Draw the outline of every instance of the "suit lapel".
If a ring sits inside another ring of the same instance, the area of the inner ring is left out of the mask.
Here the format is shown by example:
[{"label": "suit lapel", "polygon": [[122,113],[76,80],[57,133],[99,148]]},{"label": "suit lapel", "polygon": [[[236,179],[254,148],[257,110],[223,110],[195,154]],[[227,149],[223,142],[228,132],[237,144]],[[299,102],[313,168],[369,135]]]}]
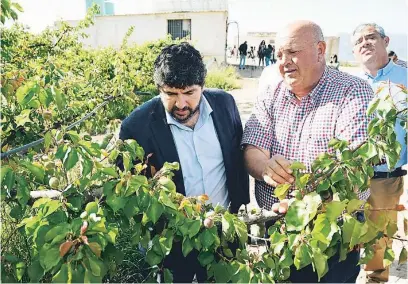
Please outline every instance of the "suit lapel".
[{"label": "suit lapel", "polygon": [[214,125],[219,141],[223,156],[224,161],[224,165],[227,173],[229,170],[229,163],[230,159],[229,154],[230,153],[228,144],[230,146],[232,141],[228,141],[229,137],[230,138],[228,134],[230,131],[229,127],[226,122],[226,117],[228,117],[225,112],[224,106],[217,103],[215,98],[208,95],[204,92],[204,94],[211,107],[214,111],[211,113],[213,120]]},{"label": "suit lapel", "polygon": [[[171,131],[167,123],[164,111],[165,111],[163,105],[159,99],[153,113],[152,112],[153,120],[151,124],[151,129],[154,136],[155,141],[159,147],[160,155],[160,161],[165,162],[176,162],[180,163],[179,157],[177,151]],[[185,189],[183,179],[182,171],[181,166],[179,171],[174,172],[175,176],[174,180],[176,184],[178,193],[185,195]]]}]

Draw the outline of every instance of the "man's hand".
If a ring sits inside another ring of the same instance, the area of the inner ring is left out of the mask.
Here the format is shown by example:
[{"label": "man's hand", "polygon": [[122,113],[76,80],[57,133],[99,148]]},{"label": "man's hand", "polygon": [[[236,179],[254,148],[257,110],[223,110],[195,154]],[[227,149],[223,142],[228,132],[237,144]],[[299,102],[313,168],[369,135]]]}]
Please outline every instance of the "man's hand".
[{"label": "man's hand", "polygon": [[292,171],[290,168],[291,162],[283,157],[282,155],[275,155],[270,159],[268,160],[262,174],[264,181],[268,184],[274,187],[278,186],[280,184],[289,183],[293,183],[295,179],[292,175]]},{"label": "man's hand", "polygon": [[274,203],[272,206],[272,211],[276,213],[282,214],[286,214],[288,209],[289,204],[289,200],[288,199],[284,199],[279,203]]}]

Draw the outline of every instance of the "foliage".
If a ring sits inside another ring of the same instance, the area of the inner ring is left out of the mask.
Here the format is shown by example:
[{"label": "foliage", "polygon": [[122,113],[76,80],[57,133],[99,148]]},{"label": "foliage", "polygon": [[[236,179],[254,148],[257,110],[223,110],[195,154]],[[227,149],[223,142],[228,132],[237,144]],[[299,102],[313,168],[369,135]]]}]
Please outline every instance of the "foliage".
[{"label": "foliage", "polygon": [[[171,177],[180,165],[167,162],[162,169],[155,169],[149,165],[143,149],[133,140],[120,141],[108,133],[99,144],[85,131],[105,128],[110,119],[122,118],[140,101],[133,93],[133,89],[153,90],[152,62],[162,47],[169,43],[168,39],[138,47],[128,47],[125,38],[121,49],[87,50],[75,39],[82,34],[81,29],[92,23],[92,13],[77,27],[71,27],[64,23],[55,31],[48,30],[39,36],[32,35],[19,26],[3,30],[4,37],[2,86],[2,129],[3,151],[10,146],[15,147],[44,136],[44,145],[31,150],[25,155],[15,156],[2,161],[0,181],[2,205],[6,205],[5,217],[18,225],[8,233],[18,235],[15,241],[24,240],[27,254],[19,255],[2,242],[2,282],[30,281],[35,282],[99,282],[117,279],[129,266],[124,265],[125,257],[138,257],[129,253],[128,239],[136,251],[139,245],[146,250],[147,267],[144,275],[150,283],[155,281],[158,274],[164,275],[164,282],[172,282],[171,272],[163,267],[163,261],[170,252],[175,242],[181,243],[184,256],[195,250],[199,252],[198,261],[207,268],[210,282],[262,282],[285,281],[290,275],[290,265],[299,268],[312,264],[320,278],[328,271],[327,260],[339,250],[342,260],[356,245],[363,244],[365,249],[364,263],[372,256],[372,245],[383,235],[393,236],[397,227],[385,214],[380,224],[360,220],[356,213],[363,210],[368,216],[371,209],[358,200],[355,191],[365,191],[373,172],[371,166],[385,156],[389,166],[393,166],[398,159],[400,148],[393,131],[396,121],[406,127],[407,106],[396,105],[389,94],[373,101],[367,114],[378,113],[368,127],[369,138],[359,145],[349,145],[347,141],[331,140],[332,152],[319,155],[309,172],[300,162],[291,164],[297,181],[293,188],[285,185],[278,187],[275,194],[284,199],[290,191],[294,198],[285,216],[269,229],[270,236],[267,251],[261,254],[250,253],[247,246],[248,237],[247,228],[241,217],[207,203],[208,196],[185,197],[177,192]],[[96,117],[73,130],[68,131],[62,127],[76,120],[104,100],[106,95],[113,95],[115,99]],[[395,254],[387,247],[386,261],[392,262]],[[151,179],[146,177],[146,169],[155,174]],[[122,162],[122,168],[117,165],[118,157]],[[405,208],[398,207],[385,210],[401,210]],[[56,194],[56,198],[48,198],[49,194]]]},{"label": "foliage", "polygon": [[234,67],[230,66],[217,66],[212,68],[209,68],[205,83],[206,87],[213,88],[217,88],[227,90],[240,89],[241,85],[239,81],[239,77]]},{"label": "foliage", "polygon": [[7,19],[10,19],[17,20],[18,16],[17,11],[22,12],[23,10],[21,6],[18,3],[10,1],[11,0],[1,0],[1,9],[0,20],[3,25]]}]

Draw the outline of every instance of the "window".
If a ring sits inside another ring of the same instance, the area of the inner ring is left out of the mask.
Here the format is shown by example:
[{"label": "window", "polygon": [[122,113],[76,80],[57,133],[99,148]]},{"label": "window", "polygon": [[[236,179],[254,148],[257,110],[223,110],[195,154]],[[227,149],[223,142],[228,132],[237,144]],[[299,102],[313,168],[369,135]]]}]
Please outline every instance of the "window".
[{"label": "window", "polygon": [[191,19],[186,19],[182,20],[168,20],[168,32],[172,37],[172,39],[182,38],[186,38],[190,40],[191,40]]}]

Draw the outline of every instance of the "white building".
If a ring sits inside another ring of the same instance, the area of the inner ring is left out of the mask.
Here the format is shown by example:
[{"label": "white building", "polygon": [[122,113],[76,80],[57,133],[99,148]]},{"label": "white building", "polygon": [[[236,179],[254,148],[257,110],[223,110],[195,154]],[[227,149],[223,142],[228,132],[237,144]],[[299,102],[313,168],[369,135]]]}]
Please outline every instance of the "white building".
[{"label": "white building", "polygon": [[[202,0],[198,1],[190,0],[152,0],[149,9],[137,14],[105,16],[97,16],[95,20],[95,24],[85,31],[90,36],[82,40],[84,44],[95,48],[108,46],[119,47],[126,33],[131,26],[134,26],[134,30],[128,41],[130,43],[142,44],[146,42],[164,38],[167,34],[171,34],[173,38],[181,38],[185,37],[207,58],[216,58],[220,63],[224,58],[226,39],[226,29],[228,18],[228,0]],[[71,24],[75,25],[79,21],[67,21]]]}]

